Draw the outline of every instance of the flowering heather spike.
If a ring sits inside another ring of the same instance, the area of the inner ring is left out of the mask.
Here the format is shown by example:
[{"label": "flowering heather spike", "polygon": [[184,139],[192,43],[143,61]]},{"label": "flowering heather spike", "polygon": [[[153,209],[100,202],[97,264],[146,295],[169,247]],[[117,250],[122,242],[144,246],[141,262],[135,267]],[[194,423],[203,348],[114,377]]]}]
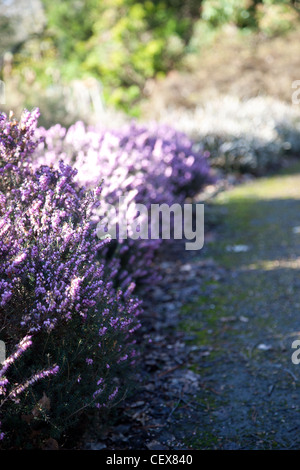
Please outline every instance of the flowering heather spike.
[{"label": "flowering heather spike", "polygon": [[0,113],[0,191],[4,192],[12,188],[21,182],[23,176],[29,172],[29,165],[30,157],[40,142],[42,138],[35,138],[34,136],[37,125],[37,121],[39,116],[39,110],[37,108],[31,113],[25,110],[19,123],[11,115],[9,120],[4,113]]},{"label": "flowering heather spike", "polygon": [[59,370],[59,366],[56,365],[50,369],[41,371],[35,374],[28,380],[24,383],[20,384],[13,388],[9,395],[9,398],[15,398],[22,393],[30,386],[34,384],[36,382],[44,378],[57,374]]},{"label": "flowering heather spike", "polygon": [[10,366],[29,348],[32,344],[31,336],[25,336],[20,342],[17,346],[17,348],[15,352],[7,358],[5,360],[2,364],[2,368],[0,370],[0,377],[2,377],[7,371]]},{"label": "flowering heather spike", "polygon": [[113,394],[110,394],[108,399],[110,400],[108,401],[112,401],[116,396],[119,390],[119,387],[116,387],[112,393]]}]

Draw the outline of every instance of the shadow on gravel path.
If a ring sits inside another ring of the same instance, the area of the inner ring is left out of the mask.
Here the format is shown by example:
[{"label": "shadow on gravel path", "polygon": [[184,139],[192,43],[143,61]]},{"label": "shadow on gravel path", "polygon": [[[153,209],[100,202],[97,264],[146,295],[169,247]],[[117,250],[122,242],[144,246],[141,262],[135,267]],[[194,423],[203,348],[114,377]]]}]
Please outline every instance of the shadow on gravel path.
[{"label": "shadow on gravel path", "polygon": [[292,363],[292,342],[300,337],[299,309],[300,305],[300,174],[296,173],[256,180],[221,194],[211,203],[206,206],[206,217],[221,221],[213,240],[205,245],[202,256],[212,258],[217,265],[223,267],[224,271],[220,279],[209,278],[199,280],[200,297],[181,308],[181,327],[189,336],[189,343],[193,348],[189,368],[200,376],[199,388],[193,399],[193,410],[189,419],[184,410],[178,410],[178,423],[186,432],[185,444],[194,449],[300,449],[300,366]]}]

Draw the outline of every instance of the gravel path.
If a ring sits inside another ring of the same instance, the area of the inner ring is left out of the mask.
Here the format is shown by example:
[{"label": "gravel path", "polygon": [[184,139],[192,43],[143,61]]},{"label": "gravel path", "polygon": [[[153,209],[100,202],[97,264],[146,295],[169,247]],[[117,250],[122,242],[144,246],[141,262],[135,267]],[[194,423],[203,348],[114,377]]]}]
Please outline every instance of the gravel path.
[{"label": "gravel path", "polygon": [[168,243],[156,260],[162,279],[158,286],[152,286],[145,296],[145,311],[141,341],[145,344],[136,392],[116,410],[116,420],[113,426],[105,428],[96,426],[85,436],[84,447],[90,449],[148,449],[153,450],[178,449],[300,449],[300,366],[292,363],[292,342],[300,337],[298,314],[300,306],[300,174],[295,172],[246,183],[224,192],[205,204],[206,231],[204,249],[198,252],[186,252],[182,242]]}]

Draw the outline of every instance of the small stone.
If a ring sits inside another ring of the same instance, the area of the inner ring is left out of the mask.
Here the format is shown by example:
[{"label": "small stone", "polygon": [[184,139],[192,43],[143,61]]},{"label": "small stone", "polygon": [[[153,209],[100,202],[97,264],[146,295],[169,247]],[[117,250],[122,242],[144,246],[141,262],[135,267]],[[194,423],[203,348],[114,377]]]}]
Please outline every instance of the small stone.
[{"label": "small stone", "polygon": [[191,264],[185,264],[181,266],[180,269],[181,272],[190,272],[192,268]]},{"label": "small stone", "polygon": [[93,443],[88,443],[86,446],[87,449],[90,450],[102,450],[107,448],[106,444],[99,442],[91,442]]},{"label": "small stone", "polygon": [[225,317],[221,317],[220,320],[222,322],[232,322],[236,320],[236,317],[234,316],[229,316]]},{"label": "small stone", "polygon": [[134,408],[139,407],[144,405],[146,403],[143,401],[137,401],[137,402],[132,404],[131,407]]},{"label": "small stone", "polygon": [[157,441],[154,440],[149,443],[146,444],[146,447],[150,450],[166,450],[170,449],[166,446]]},{"label": "small stone", "polygon": [[244,316],[240,316],[239,319],[241,322],[248,322],[249,320],[249,318]]},{"label": "small stone", "polygon": [[250,250],[249,246],[245,245],[235,245],[233,246],[227,246],[225,251],[238,253],[242,252],[246,252]]},{"label": "small stone", "polygon": [[271,345],[267,345],[262,343],[258,345],[257,348],[258,349],[263,351],[267,351],[273,348],[272,347]]}]

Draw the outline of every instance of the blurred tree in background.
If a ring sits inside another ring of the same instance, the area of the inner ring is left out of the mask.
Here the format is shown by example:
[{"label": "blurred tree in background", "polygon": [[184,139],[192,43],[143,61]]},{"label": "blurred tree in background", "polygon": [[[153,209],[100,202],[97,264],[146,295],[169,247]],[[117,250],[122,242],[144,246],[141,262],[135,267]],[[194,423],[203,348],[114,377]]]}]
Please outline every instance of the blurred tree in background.
[{"label": "blurred tree in background", "polygon": [[[132,115],[138,115],[141,99],[147,95],[148,84],[154,79],[165,76],[169,71],[180,68],[187,56],[199,53],[225,26],[230,25],[244,33],[259,31],[267,36],[284,33],[294,26],[300,5],[299,1],[277,0],[175,0],[144,0],[137,2],[133,0],[0,0],[0,54],[3,60],[4,52],[11,51],[14,55],[14,78],[19,77],[19,89],[26,97],[27,106],[38,104],[32,98],[45,89],[49,95],[57,96],[58,115],[61,100],[57,91],[59,86],[67,85],[74,81],[83,80],[92,77],[101,83],[105,103],[119,107]],[[29,88],[34,89],[34,94],[28,92]]]},{"label": "blurred tree in background", "polygon": [[133,110],[132,105],[139,98],[147,80],[174,68],[182,56],[192,34],[192,24],[200,15],[199,10],[201,2],[194,0],[185,2],[165,0],[136,2],[132,0],[88,0],[84,1],[76,0],[68,0],[58,3],[51,0],[44,0],[48,22],[48,30],[61,63],[60,69],[64,79],[83,77],[89,75],[100,78],[104,87],[105,97],[110,103],[120,105],[127,110],[129,106]]}]

